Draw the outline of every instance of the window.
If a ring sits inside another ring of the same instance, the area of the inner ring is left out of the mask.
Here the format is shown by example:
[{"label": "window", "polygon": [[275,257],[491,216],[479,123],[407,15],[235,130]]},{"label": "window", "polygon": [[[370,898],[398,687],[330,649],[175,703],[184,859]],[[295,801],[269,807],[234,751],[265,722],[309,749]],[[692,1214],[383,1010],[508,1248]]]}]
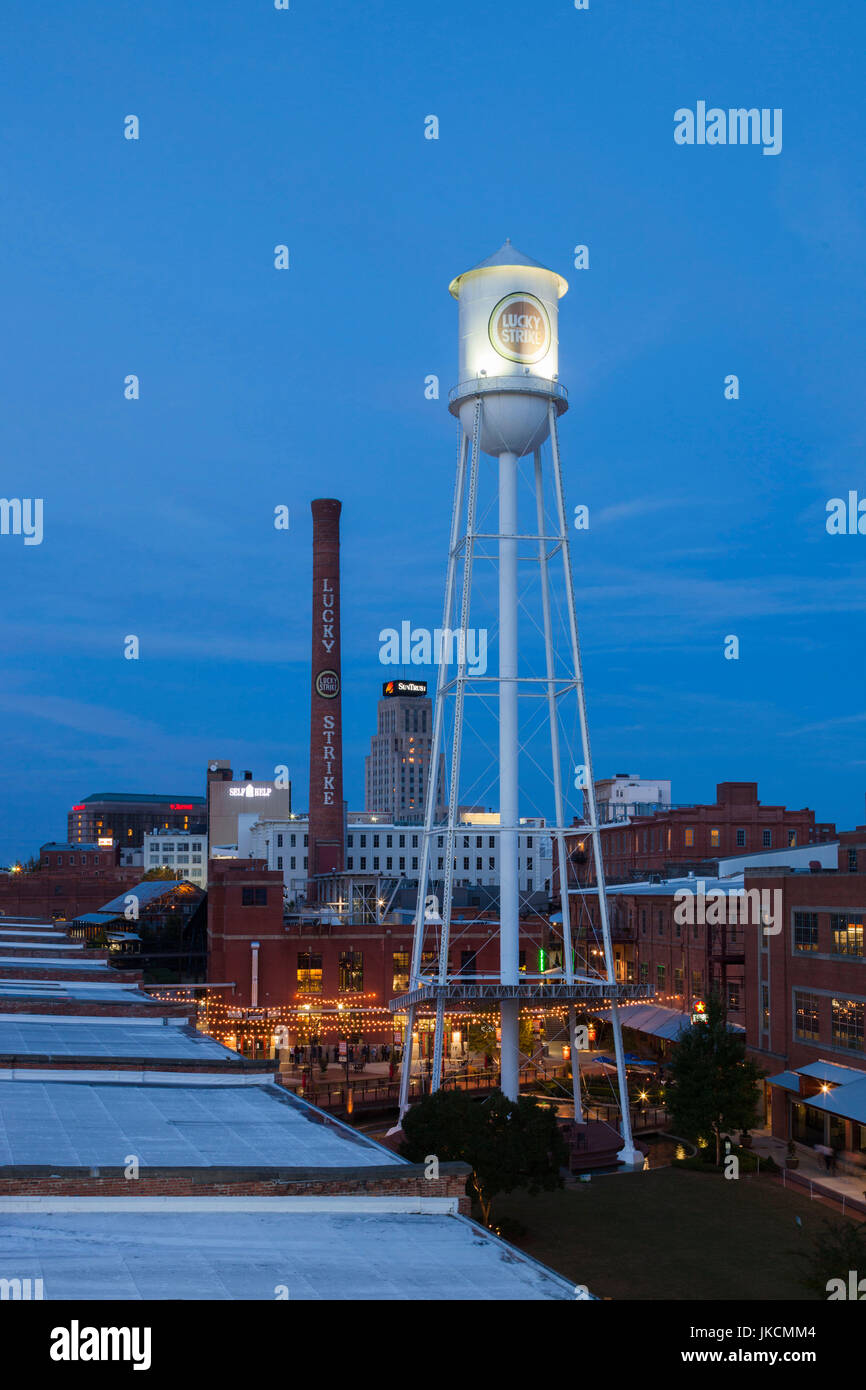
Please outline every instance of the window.
[{"label": "window", "polygon": [[282,849],[283,845],[283,834],[278,832],[277,837],[277,847]]},{"label": "window", "polygon": [[866,1004],[846,999],[832,998],[832,1041],[835,1046],[852,1051],[864,1052],[864,1013],[866,1013]]},{"label": "window", "polygon": [[495,849],[495,836],[489,836],[488,841],[488,849]]},{"label": "window", "polygon": [[363,953],[349,950],[339,954],[339,992],[356,993],[363,992]]},{"label": "window", "polygon": [[796,831],[794,830],[788,830],[788,847],[795,847],[797,842]]},{"label": "window", "polygon": [[296,856],[290,856],[290,869],[295,870],[297,866],[296,863]]},{"label": "window", "polygon": [[463,863],[463,867],[464,871],[469,871],[469,859],[464,856]]},{"label": "window", "polygon": [[366,834],[362,834],[360,837],[360,848],[366,848],[367,838]]},{"label": "window", "polygon": [[483,837],[477,835],[476,840],[476,849],[482,848],[483,842]]},{"label": "window", "polygon": [[816,913],[808,912],[794,912],[794,951],[818,951],[818,917]]},{"label": "window", "polygon": [[692,970],[692,991],[695,996],[701,997],[703,990],[703,973],[699,970]]},{"label": "window", "polygon": [[647,914],[645,909],[641,909],[641,928],[642,934],[646,935],[647,919]]},{"label": "window", "polygon": [[292,833],[290,836],[290,846],[294,848],[296,845],[296,841],[297,839],[296,834]]},{"label": "window", "polygon": [[322,955],[310,952],[299,952],[297,956],[297,988],[299,993],[310,994],[321,994],[323,982]]},{"label": "window", "polygon": [[253,905],[258,906],[265,906],[267,903],[267,888],[263,887],[242,887],[242,905],[245,906]]},{"label": "window", "polygon": [[864,914],[858,912],[853,918],[847,914],[831,914],[830,923],[833,939],[833,954],[863,957],[864,953],[864,927],[863,922]]},{"label": "window", "polygon": [[412,870],[417,871],[419,867],[419,862],[417,856],[412,856]]},{"label": "window", "polygon": [[741,986],[740,982],[728,982],[728,1009],[739,1011],[741,1007]]},{"label": "window", "polygon": [[658,935],[660,938],[663,934],[663,915],[662,911],[659,911],[657,917],[657,929]]},{"label": "window", "polygon": [[[346,865],[346,869],[350,871],[353,870],[353,856],[347,856]],[[282,862],[278,863],[278,867],[281,867],[281,863]]]},{"label": "window", "polygon": [[795,1026],[795,1038],[816,1041],[820,1041],[820,1020],[819,1011],[820,1001],[819,996],[808,992],[800,991],[795,991],[794,998]]},{"label": "window", "polygon": [[694,828],[690,826],[686,826],[684,829],[684,843],[686,847],[692,847],[694,844]]},{"label": "window", "polygon": [[855,873],[857,872],[857,849],[848,849],[848,872]]},{"label": "window", "polygon": [[648,984],[649,978],[649,964],[646,962],[639,962],[639,982],[642,984]]},{"label": "window", "polygon": [[392,871],[393,867],[393,860],[392,856],[386,856],[386,871]]},{"label": "window", "polygon": [[400,834],[398,838],[398,847],[402,849],[405,848],[406,839],[405,834]]},{"label": "window", "polygon": [[[283,856],[277,856],[277,870],[283,870]],[[348,866],[351,867],[351,860]]]},{"label": "window", "polygon": [[392,834],[386,834],[386,848],[393,848],[393,838]]},{"label": "window", "polygon": [[406,992],[409,986],[410,952],[406,950],[393,952],[393,973],[392,990],[394,994],[400,994]]},{"label": "window", "polygon": [[480,872],[483,868],[483,859],[480,857],[476,857],[476,870]]},{"label": "window", "polygon": [[711,848],[718,848],[720,845],[720,830],[717,828],[711,828],[710,833],[710,844]]},{"label": "window", "polygon": [[441,871],[444,869],[444,856],[439,856],[437,860],[438,869]]},{"label": "window", "polygon": [[360,871],[366,871],[367,865],[367,861],[366,856],[361,856],[360,861]]},{"label": "window", "polygon": [[736,831],[736,846],[739,848],[745,847],[746,843],[746,832],[744,828],[738,828]]},{"label": "window", "polygon": [[461,974],[470,976],[474,976],[476,972],[476,964],[477,952],[472,950],[467,951],[465,950],[461,952]]},{"label": "window", "polygon": [[373,856],[373,870],[378,871],[380,867],[380,856]]},{"label": "window", "polygon": [[379,834],[374,834],[372,838],[373,842],[372,848],[380,848],[380,838]]},{"label": "window", "polygon": [[769,988],[768,984],[762,982],[761,989],[761,1026],[764,1031],[769,1031],[770,1021]]},{"label": "window", "polygon": [[656,969],[656,974],[657,978],[656,983],[656,987],[659,992],[663,991],[665,987],[666,972],[666,968],[664,964],[657,964]]},{"label": "window", "polygon": [[772,848],[772,829],[764,829],[762,832],[762,846],[765,848]]},{"label": "window", "polygon": [[304,834],[303,841],[304,848],[308,848],[308,844],[309,838],[308,834]]},{"label": "window", "polygon": [[683,967],[677,967],[674,971],[674,986],[677,994],[681,995],[683,990],[684,976]]}]

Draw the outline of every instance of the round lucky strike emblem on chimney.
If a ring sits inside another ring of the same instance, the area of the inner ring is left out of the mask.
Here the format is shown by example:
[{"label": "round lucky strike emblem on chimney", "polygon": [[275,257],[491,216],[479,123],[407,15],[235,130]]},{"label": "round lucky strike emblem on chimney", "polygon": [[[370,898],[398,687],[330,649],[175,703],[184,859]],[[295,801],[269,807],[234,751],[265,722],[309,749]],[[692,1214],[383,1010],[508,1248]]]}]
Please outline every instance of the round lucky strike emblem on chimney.
[{"label": "round lucky strike emblem on chimney", "polygon": [[508,295],[497,303],[490,316],[488,331],[491,344],[497,352],[508,360],[530,364],[540,361],[549,351],[551,339],[550,322],[544,305],[535,296],[522,292]]},{"label": "round lucky strike emblem on chimney", "polygon": [[335,698],[339,694],[340,686],[339,676],[334,670],[324,670],[319,672],[316,678],[316,690],[319,695],[327,699]]}]

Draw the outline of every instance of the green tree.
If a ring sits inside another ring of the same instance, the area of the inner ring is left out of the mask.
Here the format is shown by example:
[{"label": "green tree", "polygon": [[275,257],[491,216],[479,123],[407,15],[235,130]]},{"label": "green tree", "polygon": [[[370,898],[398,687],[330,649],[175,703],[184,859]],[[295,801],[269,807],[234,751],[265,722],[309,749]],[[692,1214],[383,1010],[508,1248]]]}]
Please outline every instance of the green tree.
[{"label": "green tree", "polygon": [[149,868],[143,875],[141,881],[161,880],[172,881],[177,881],[178,875],[176,871],[166,866]]},{"label": "green tree", "polygon": [[[470,1025],[467,1031],[467,1048],[470,1053],[483,1053],[491,1055],[495,1059],[499,1059],[500,1047],[496,1037],[498,1015],[491,1015]],[[519,1049],[524,1056],[531,1058],[533,1054],[534,1037],[530,1019],[519,1018]]]},{"label": "green tree", "polygon": [[727,1029],[724,1005],[716,993],[709,997],[706,1022],[695,1023],[688,1032],[680,1035],[671,1066],[667,1105],[672,1121],[672,1129],[686,1138],[715,1142],[716,1164],[721,1160],[721,1138],[724,1131],[749,1128],[754,1122],[759,1100],[759,1080],[764,1073],[746,1058],[744,1036]]},{"label": "green tree", "polygon": [[496,1090],[480,1103],[463,1092],[441,1090],[417,1102],[403,1118],[405,1141],[400,1150],[411,1161],[421,1163],[434,1154],[440,1162],[465,1161],[473,1168],[468,1186],[480,1205],[484,1224],[490,1227],[493,1201],[498,1194],[524,1187],[531,1195],[563,1185],[559,1170],[566,1160],[566,1147],[553,1109],[525,1095],[513,1102]]}]

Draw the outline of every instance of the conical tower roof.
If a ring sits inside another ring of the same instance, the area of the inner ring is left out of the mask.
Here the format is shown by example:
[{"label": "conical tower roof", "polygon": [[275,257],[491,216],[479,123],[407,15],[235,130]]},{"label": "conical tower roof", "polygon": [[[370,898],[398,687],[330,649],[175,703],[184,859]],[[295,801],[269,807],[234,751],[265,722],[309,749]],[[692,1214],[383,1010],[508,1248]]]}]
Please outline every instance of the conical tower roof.
[{"label": "conical tower roof", "polygon": [[526,255],[513,246],[508,237],[505,242],[496,252],[453,279],[449,286],[449,292],[455,299],[459,298],[461,280],[467,276],[487,269],[505,267],[528,267],[539,269],[555,276],[558,283],[558,297],[562,297],[567,292],[568,284],[565,279],[536,260]]}]

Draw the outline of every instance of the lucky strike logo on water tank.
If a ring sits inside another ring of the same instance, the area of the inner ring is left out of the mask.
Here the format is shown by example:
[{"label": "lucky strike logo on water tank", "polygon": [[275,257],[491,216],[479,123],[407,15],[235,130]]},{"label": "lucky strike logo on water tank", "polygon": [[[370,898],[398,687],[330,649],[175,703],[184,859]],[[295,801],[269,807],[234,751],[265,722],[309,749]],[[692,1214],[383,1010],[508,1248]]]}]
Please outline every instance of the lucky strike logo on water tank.
[{"label": "lucky strike logo on water tank", "polygon": [[526,293],[514,293],[499,301],[492,312],[489,322],[489,335],[492,345],[499,354],[509,360],[529,364],[537,362],[545,356],[550,349],[551,335],[549,320],[543,304],[533,296]]}]

